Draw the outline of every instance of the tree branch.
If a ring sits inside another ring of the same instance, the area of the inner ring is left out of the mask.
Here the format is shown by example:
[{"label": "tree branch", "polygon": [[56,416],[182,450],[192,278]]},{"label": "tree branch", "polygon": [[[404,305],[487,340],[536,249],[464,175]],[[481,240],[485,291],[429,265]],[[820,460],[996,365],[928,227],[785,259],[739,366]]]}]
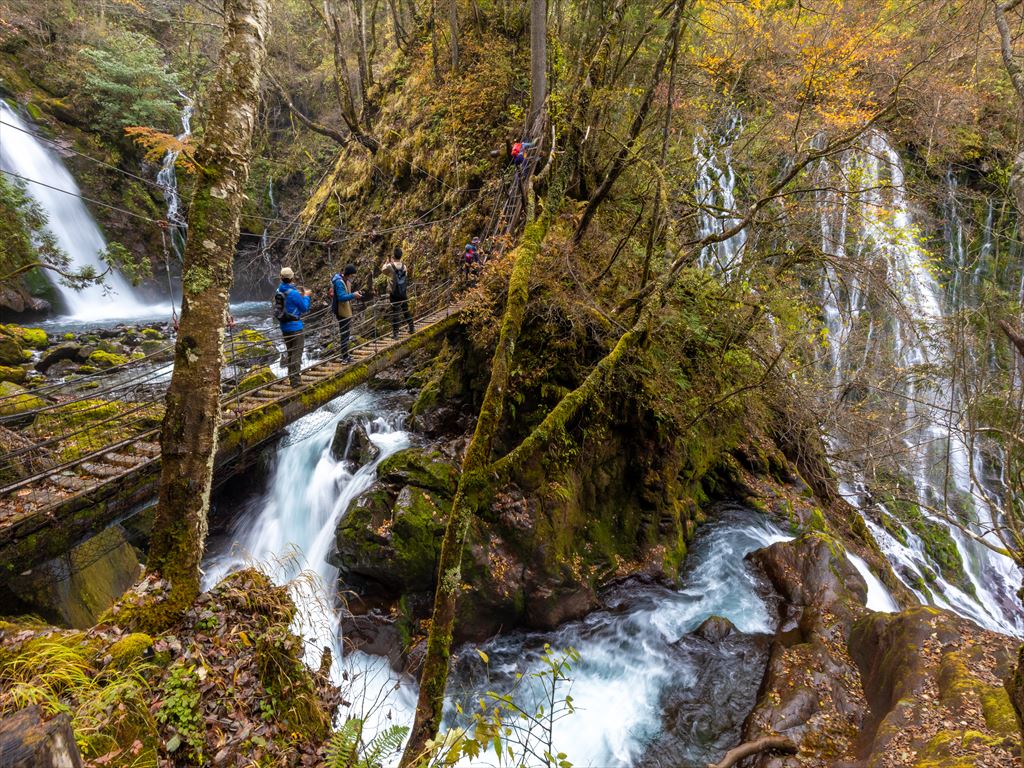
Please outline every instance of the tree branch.
[{"label": "tree branch", "polygon": [[344,147],[348,146],[349,138],[335,130],[311,119],[297,108],[281,83],[272,75],[268,74],[268,78],[292,114],[304,125],[311,130],[332,139]]},{"label": "tree branch", "polygon": [[747,742],[727,752],[721,761],[715,764],[709,764],[707,768],[730,768],[746,757],[765,751],[775,751],[793,755],[798,752],[798,745],[787,737],[777,736],[768,736],[753,741]]}]

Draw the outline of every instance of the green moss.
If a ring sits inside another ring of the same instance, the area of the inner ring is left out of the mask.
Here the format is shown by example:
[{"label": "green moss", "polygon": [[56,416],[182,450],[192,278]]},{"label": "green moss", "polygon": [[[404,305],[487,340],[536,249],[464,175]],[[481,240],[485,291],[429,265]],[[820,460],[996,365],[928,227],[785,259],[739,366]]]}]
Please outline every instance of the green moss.
[{"label": "green moss", "polygon": [[37,425],[40,429],[64,427],[80,427],[93,422],[107,420],[119,414],[122,406],[116,402],[99,399],[87,399],[56,406],[40,416]]},{"label": "green moss", "polygon": [[0,416],[12,416],[44,407],[45,403],[42,399],[29,393],[22,387],[12,382],[6,381],[0,381]]},{"label": "green moss", "polygon": [[49,347],[49,340],[45,331],[37,328],[29,328],[13,325],[0,325],[0,335],[17,339],[22,346],[40,350]]},{"label": "green moss", "polygon": [[267,367],[262,367],[245,375],[239,382],[238,386],[231,390],[230,396],[235,396],[266,385],[274,382],[277,378],[271,370]]},{"label": "green moss", "polygon": [[156,329],[150,328],[143,328],[141,332],[142,337],[147,340],[162,340],[166,338],[162,332]]},{"label": "green moss", "polygon": [[142,657],[145,652],[153,646],[153,638],[143,633],[131,633],[115,643],[109,648],[109,653],[112,657],[111,664],[120,668],[126,667]]},{"label": "green moss", "polygon": [[405,485],[410,485],[440,493],[447,496],[454,495],[457,473],[457,469],[437,451],[430,451],[418,448],[410,448],[395,453],[383,461],[378,468],[378,477],[385,481]]},{"label": "green moss", "polygon": [[27,372],[25,368],[21,367],[0,366],[0,381],[6,381],[20,384],[24,382],[27,376]]},{"label": "green moss", "polygon": [[15,366],[20,364],[25,361],[26,354],[18,340],[9,336],[0,336],[0,365],[11,366]]},{"label": "green moss", "polygon": [[107,369],[124,365],[128,362],[128,358],[124,355],[110,352],[103,350],[96,350],[89,355],[87,362],[99,369]]}]

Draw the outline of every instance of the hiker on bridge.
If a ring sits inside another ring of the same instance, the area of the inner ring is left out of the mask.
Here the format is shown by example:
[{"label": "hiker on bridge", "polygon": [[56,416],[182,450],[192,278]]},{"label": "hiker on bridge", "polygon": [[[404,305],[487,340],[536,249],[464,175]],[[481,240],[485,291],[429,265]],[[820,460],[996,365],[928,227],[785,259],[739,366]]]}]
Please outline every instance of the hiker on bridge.
[{"label": "hiker on bridge", "polygon": [[292,387],[300,387],[300,375],[304,342],[304,325],[300,316],[309,311],[311,292],[307,289],[299,289],[293,285],[294,273],[292,269],[285,267],[280,272],[281,281],[274,296],[274,317],[279,323],[286,350],[282,361],[287,365],[289,381]]},{"label": "hiker on bridge", "polygon": [[403,322],[407,323],[410,335],[415,332],[414,322],[409,308],[408,297],[408,272],[402,261],[403,252],[400,246],[395,246],[390,260],[386,261],[380,270],[388,276],[388,285],[391,315],[392,335],[394,339],[398,338],[400,326]]},{"label": "hiker on bridge", "polygon": [[357,271],[355,265],[350,263],[344,269],[342,274],[335,274],[332,279],[331,293],[332,297],[332,310],[338,320],[340,336],[340,361],[345,364],[353,361],[349,351],[353,313],[352,304],[352,299],[362,299],[364,294],[360,291],[352,291],[354,276]]}]

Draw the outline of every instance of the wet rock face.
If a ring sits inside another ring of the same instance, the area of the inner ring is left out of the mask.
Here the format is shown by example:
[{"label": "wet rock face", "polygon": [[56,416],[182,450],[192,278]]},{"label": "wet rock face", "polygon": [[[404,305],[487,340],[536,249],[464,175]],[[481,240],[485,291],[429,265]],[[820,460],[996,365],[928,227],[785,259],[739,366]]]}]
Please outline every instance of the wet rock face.
[{"label": "wet rock face", "polygon": [[770,635],[751,635],[740,632],[726,619],[713,615],[692,633],[684,636],[674,644],[673,649],[679,668],[699,670],[696,680],[668,688],[661,697],[663,732],[645,752],[639,764],[652,767],[704,766],[719,759],[730,748],[740,741],[742,726],[754,705],[769,657],[772,639]]},{"label": "wet rock face", "polygon": [[921,606],[898,614],[867,613],[854,624],[849,641],[851,653],[860,670],[872,714],[863,735],[867,768],[878,768],[892,764],[893,755],[903,758],[899,764],[937,766],[1020,766],[1021,735],[1006,683],[1014,671],[1016,640],[980,628],[948,612]]},{"label": "wet rock face", "polygon": [[380,454],[380,449],[371,442],[366,425],[373,418],[368,414],[355,414],[342,419],[337,425],[334,438],[331,446],[331,452],[334,458],[339,461],[349,461],[356,467],[364,466],[375,460]]},{"label": "wet rock face", "polygon": [[797,756],[760,755],[753,763],[761,768],[788,766],[835,766],[857,761],[858,736],[869,714],[858,671],[846,647],[846,639],[854,621],[862,614],[867,586],[835,542],[823,535],[811,533],[793,541],[774,544],[749,556],[783,597],[783,617],[772,648],[772,654],[762,689],[762,696],[744,730],[744,741],[779,734],[790,738],[802,748]]}]

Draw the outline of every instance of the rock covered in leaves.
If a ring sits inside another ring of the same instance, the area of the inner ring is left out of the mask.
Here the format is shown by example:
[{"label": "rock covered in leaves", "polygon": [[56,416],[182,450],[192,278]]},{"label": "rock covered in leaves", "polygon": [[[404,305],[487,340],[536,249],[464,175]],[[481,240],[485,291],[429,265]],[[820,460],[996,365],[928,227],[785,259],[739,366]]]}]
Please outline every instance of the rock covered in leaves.
[{"label": "rock covered in leaves", "polygon": [[768,736],[786,736],[799,746],[797,755],[788,756],[763,753],[747,762],[758,768],[861,766],[868,768],[998,768],[1020,765],[1021,736],[1005,682],[1013,669],[1015,640],[982,629],[949,612],[921,606],[898,613],[876,613],[865,609],[866,586],[834,540],[821,533],[809,533],[793,541],[775,544],[750,556],[782,596],[782,619],[776,635],[760,698],[744,728],[744,739],[752,741]]},{"label": "rock covered in leaves", "polygon": [[[296,610],[286,588],[274,586],[265,575],[248,569],[231,575],[209,592],[201,595],[182,621],[167,633],[153,637],[141,632],[127,633],[107,623],[81,633],[37,625],[0,625],[0,715],[31,701],[37,701],[49,715],[66,705],[87,766],[123,766],[154,765],[168,768],[185,765],[240,766],[311,766],[323,764],[323,752],[340,699],[338,688],[303,664],[304,643],[289,630]],[[149,578],[125,599],[153,598],[167,586]]]}]

